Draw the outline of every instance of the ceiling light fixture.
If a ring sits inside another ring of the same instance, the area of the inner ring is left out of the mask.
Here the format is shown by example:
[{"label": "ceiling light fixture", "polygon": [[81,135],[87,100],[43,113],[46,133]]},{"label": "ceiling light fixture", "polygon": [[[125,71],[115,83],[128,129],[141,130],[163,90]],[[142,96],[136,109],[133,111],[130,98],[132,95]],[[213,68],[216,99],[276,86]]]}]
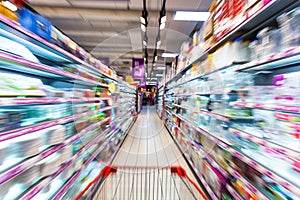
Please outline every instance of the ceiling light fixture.
[{"label": "ceiling light fixture", "polygon": [[210,13],[208,12],[204,12],[188,11],[176,11],[173,18],[174,20],[191,21],[206,21],[209,17]]},{"label": "ceiling light fixture", "polygon": [[179,55],[177,54],[179,53],[168,53],[164,52],[163,54],[162,52],[162,57],[167,58],[174,58]]},{"label": "ceiling light fixture", "polygon": [[161,23],[159,27],[161,31],[162,30],[165,28],[165,23]]},{"label": "ceiling light fixture", "polygon": [[161,43],[161,41],[159,39],[157,42],[157,49],[160,47]]},{"label": "ceiling light fixture", "polygon": [[141,30],[144,32],[146,32],[146,26],[143,24],[141,24]]},{"label": "ceiling light fixture", "polygon": [[166,23],[167,17],[165,16],[167,15],[161,17],[161,23]]},{"label": "ceiling light fixture", "polygon": [[143,40],[143,45],[146,46],[147,45],[147,41],[145,40]]},{"label": "ceiling light fixture", "polygon": [[160,70],[165,70],[165,67],[158,67],[155,69]]},{"label": "ceiling light fixture", "polygon": [[17,6],[8,0],[6,0],[2,2],[3,6],[14,12],[16,12],[18,10]]},{"label": "ceiling light fixture", "polygon": [[146,20],[142,15],[140,18],[140,22],[143,24],[146,24]]}]

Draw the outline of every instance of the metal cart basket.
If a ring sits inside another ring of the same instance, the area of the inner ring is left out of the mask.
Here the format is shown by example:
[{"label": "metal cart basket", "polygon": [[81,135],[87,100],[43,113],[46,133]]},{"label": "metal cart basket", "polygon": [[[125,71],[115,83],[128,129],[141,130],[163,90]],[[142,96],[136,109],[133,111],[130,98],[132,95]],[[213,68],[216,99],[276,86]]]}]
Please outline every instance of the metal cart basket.
[{"label": "metal cart basket", "polygon": [[95,179],[88,184],[76,197],[75,200],[87,199],[102,200],[156,200],[160,199],[167,200],[190,200],[194,199],[199,200],[203,199],[208,200],[209,199],[197,184],[188,177],[186,171],[181,167],[165,167],[161,168],[157,167],[130,167],[106,166]]}]

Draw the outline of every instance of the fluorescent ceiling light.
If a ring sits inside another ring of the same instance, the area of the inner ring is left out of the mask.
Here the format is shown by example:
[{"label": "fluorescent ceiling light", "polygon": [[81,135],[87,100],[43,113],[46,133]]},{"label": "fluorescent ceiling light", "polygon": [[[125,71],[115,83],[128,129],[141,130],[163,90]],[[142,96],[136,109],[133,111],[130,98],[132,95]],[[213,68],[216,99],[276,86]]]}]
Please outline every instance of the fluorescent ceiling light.
[{"label": "fluorescent ceiling light", "polygon": [[160,70],[165,70],[165,67],[158,67],[155,69]]},{"label": "fluorescent ceiling light", "polygon": [[144,17],[140,17],[140,20],[142,24],[146,24],[146,21]]},{"label": "fluorescent ceiling light", "polygon": [[208,12],[202,12],[186,11],[176,11],[173,19],[176,20],[193,21],[206,21],[209,17],[210,13]]},{"label": "fluorescent ceiling light", "polygon": [[157,42],[157,46],[160,46],[161,42],[160,40],[158,41]]},{"label": "fluorescent ceiling light", "polygon": [[165,23],[161,23],[160,26],[160,30],[163,30],[165,27]]},{"label": "fluorescent ceiling light", "polygon": [[143,24],[141,24],[141,30],[144,32],[146,32],[146,26]]},{"label": "fluorescent ceiling light", "polygon": [[5,1],[3,1],[3,6],[14,12],[18,10],[16,9],[18,9],[16,5],[7,0]]},{"label": "fluorescent ceiling light", "polygon": [[154,59],[156,62],[158,58],[156,55]]},{"label": "fluorescent ceiling light", "polygon": [[156,77],[163,77],[163,74],[156,74]]},{"label": "fluorescent ceiling light", "polygon": [[172,58],[176,58],[174,57],[178,56],[178,53],[162,53],[162,57],[167,58],[167,57]]},{"label": "fluorescent ceiling light", "polygon": [[161,23],[165,23],[167,19],[166,15],[165,17],[164,15],[161,19]]},{"label": "fluorescent ceiling light", "polygon": [[150,77],[152,78],[148,77],[147,79],[150,80],[154,79],[152,80],[157,80],[157,77]]}]

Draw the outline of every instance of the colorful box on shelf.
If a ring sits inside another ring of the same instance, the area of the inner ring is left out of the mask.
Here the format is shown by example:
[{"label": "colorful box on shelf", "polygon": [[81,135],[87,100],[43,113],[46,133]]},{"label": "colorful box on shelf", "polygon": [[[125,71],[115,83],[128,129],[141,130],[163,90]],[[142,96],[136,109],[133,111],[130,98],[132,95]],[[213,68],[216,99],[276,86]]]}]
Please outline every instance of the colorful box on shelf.
[{"label": "colorful box on shelf", "polygon": [[297,152],[290,149],[284,147],[268,141],[264,139],[258,138],[242,131],[233,128],[229,128],[229,131],[237,135],[249,140],[253,142],[261,145],[272,149],[282,154],[294,159],[299,160],[300,158],[300,152]]},{"label": "colorful box on shelf", "polygon": [[233,197],[235,200],[243,200],[243,198],[236,192],[238,191],[236,191],[228,184],[226,184],[226,188]]},{"label": "colorful box on shelf", "polygon": [[236,150],[231,148],[229,149],[231,153],[242,161],[260,172],[268,177],[272,179],[285,188],[291,192],[298,196],[300,196],[300,191],[299,187],[296,186],[278,175],[274,173],[270,170],[261,165],[255,161],[242,154]]},{"label": "colorful box on shelf", "polygon": [[212,199],[213,200],[218,200],[218,199],[214,192],[213,191],[204,179],[202,175],[197,169],[191,162],[189,162],[192,167],[195,171],[198,177],[205,188],[209,194]]},{"label": "colorful box on shelf", "polygon": [[235,170],[230,167],[227,168],[229,169],[227,169],[230,174],[234,176],[234,177],[240,181],[252,192],[260,199],[264,200],[268,200],[269,198],[259,190],[255,187],[248,181],[243,177]]},{"label": "colorful box on shelf", "polygon": [[[26,35],[32,38],[38,42],[51,48],[50,49],[49,51],[55,52],[53,53],[63,54],[63,56],[71,61],[76,62],[78,62],[91,69],[98,73],[99,71],[96,67],[89,64],[74,55],[76,53],[76,49],[78,45],[72,41],[72,42],[73,44],[74,45],[70,45],[66,44],[69,42],[60,41],[59,44],[62,44],[58,46],[54,44],[49,42],[49,41],[53,42],[57,44],[57,42],[51,40],[53,40],[53,39],[51,35],[52,31],[52,26],[50,26],[50,37],[48,34],[48,31],[46,31],[46,36],[43,32],[40,35],[47,37],[45,38],[49,40],[45,40],[32,32],[22,27],[18,24],[11,21],[5,17],[1,16],[0,17],[0,23],[3,23],[15,29],[21,33]],[[56,38],[62,38],[63,41],[65,37],[68,41],[71,41],[70,39],[63,35],[60,35],[62,36]],[[40,25],[38,26],[43,27],[47,27],[50,25],[45,24],[39,23]],[[110,76],[115,73],[112,72],[112,71],[107,74],[106,75],[110,78],[114,78]],[[87,55],[86,51],[85,53],[84,51],[84,55]],[[75,49],[72,52],[71,49]],[[42,21],[45,23],[45,20]],[[38,14],[34,14],[32,15],[36,15]],[[71,47],[66,47],[69,46]]]},{"label": "colorful box on shelf", "polygon": [[49,41],[51,40],[51,27],[52,25],[50,21],[38,14],[32,12],[27,9],[23,8],[24,9],[19,10],[18,15],[19,13],[19,19],[21,26],[22,26],[27,29]]},{"label": "colorful box on shelf", "polygon": [[191,143],[193,143],[197,150],[201,152],[202,152],[202,153],[211,164],[214,167],[222,174],[224,178],[228,177],[228,173],[212,159],[199,145],[195,143],[193,138],[187,134],[182,131],[177,125],[174,125],[181,133],[191,140]]},{"label": "colorful box on shelf", "polygon": [[[242,161],[248,164],[255,169],[256,169],[262,173],[276,181],[281,185],[290,191],[294,193],[299,196],[300,196],[300,190],[298,187],[287,181],[283,178],[272,172],[268,169],[264,167],[255,161],[249,158],[236,150],[232,148],[224,141],[219,138],[217,138],[206,131],[202,129],[198,128],[197,129],[195,129],[217,143],[219,145],[223,148],[228,149],[232,155],[236,156],[238,158]],[[191,126],[192,127],[193,127],[192,123]]]},{"label": "colorful box on shelf", "polygon": [[[84,151],[85,148],[87,148],[88,148],[99,141],[99,138],[108,133],[110,129],[109,128],[106,130],[101,134],[86,145],[86,147],[82,149],[82,150],[78,152],[65,164],[60,167],[52,177],[43,180],[36,185],[24,194],[21,199],[28,200],[32,198],[40,191],[50,183],[53,179],[59,175],[68,167],[72,164],[74,160],[80,156]],[[66,185],[71,186],[72,184],[69,185],[68,183],[64,185],[57,194],[57,195],[62,193],[62,194],[64,193],[66,188],[65,187]],[[97,152],[92,155],[92,156],[97,153]],[[95,157],[94,155],[93,159]]]},{"label": "colorful box on shelf", "polygon": [[268,69],[268,67],[272,67],[271,68],[277,65],[277,62],[279,66],[286,62],[287,63],[299,63],[299,61],[300,47],[292,47],[282,52],[273,54],[265,58],[259,59],[260,60],[255,60],[240,66],[236,69],[239,71],[247,70],[251,70],[252,68],[255,70],[261,70]]},{"label": "colorful box on shelf", "polygon": [[50,121],[41,123],[27,127],[17,129],[4,132],[0,133],[0,142],[24,135],[28,134],[44,129],[57,125],[61,125],[66,123],[71,122],[86,116],[111,109],[113,107],[106,107],[98,110],[86,112],[87,113],[82,113],[55,120]]}]

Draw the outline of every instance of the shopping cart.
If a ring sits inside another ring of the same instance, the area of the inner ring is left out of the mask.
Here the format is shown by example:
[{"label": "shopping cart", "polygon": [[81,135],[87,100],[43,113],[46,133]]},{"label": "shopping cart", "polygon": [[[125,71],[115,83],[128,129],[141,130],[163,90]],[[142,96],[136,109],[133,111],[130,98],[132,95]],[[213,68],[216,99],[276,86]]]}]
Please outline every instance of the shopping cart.
[{"label": "shopping cart", "polygon": [[162,168],[156,167],[130,167],[106,166],[95,179],[88,184],[76,197],[75,200],[87,199],[102,200],[156,200],[160,199],[169,200],[190,200],[194,199],[199,200],[203,199],[208,200],[209,199],[196,183],[189,178],[185,170],[181,167],[166,167]]}]

